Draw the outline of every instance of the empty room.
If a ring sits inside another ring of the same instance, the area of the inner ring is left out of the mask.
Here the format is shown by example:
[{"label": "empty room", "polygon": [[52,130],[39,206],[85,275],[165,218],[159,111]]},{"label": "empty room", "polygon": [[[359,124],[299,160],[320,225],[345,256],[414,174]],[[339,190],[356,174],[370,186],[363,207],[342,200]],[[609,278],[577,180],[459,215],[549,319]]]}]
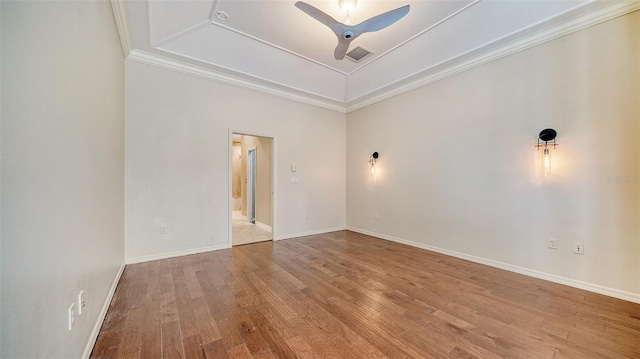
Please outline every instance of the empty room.
[{"label": "empty room", "polygon": [[640,1],[541,0],[158,0],[22,1],[1,0],[0,7],[0,358],[536,358],[640,358]]}]

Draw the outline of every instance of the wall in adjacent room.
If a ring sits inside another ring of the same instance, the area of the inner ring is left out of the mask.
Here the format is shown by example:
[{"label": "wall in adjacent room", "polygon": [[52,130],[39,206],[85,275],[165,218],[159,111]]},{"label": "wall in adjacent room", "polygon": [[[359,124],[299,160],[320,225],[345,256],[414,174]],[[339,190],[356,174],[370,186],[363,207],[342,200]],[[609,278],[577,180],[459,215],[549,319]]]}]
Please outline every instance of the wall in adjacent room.
[{"label": "wall in adjacent room", "polygon": [[[80,358],[91,349],[91,339],[97,331],[103,309],[124,261],[124,61],[110,3],[102,1],[75,1],[55,2],[1,1],[1,70],[2,74],[1,121],[2,185],[1,224],[2,250],[1,254],[2,358]],[[76,302],[76,320],[72,331],[68,330],[68,307]],[[78,315],[77,296],[80,290],[85,290],[86,302],[82,315]]]},{"label": "wall in adjacent room", "polygon": [[[564,282],[632,300],[640,301],[640,101],[640,13],[635,12],[540,45],[351,113],[347,116],[347,223],[349,228],[542,277]],[[559,146],[552,150],[552,176],[541,177],[539,152],[534,148],[538,133],[547,126],[557,130]],[[374,150],[380,152],[375,183],[370,177],[367,159]],[[546,248],[549,236],[560,240],[557,251]],[[575,241],[584,243],[585,255],[573,254]]]},{"label": "wall in adjacent room", "polygon": [[[235,142],[234,140],[233,145],[232,153],[233,158],[232,179],[232,197],[235,199],[241,197],[241,175],[240,171],[241,165],[241,146],[240,142]],[[239,208],[233,208],[238,210]]]},{"label": "wall in adjacent room", "polygon": [[247,216],[247,198],[248,194],[247,187],[247,161],[249,149],[256,148],[256,153],[256,221],[271,227],[271,221],[272,201],[271,199],[272,185],[271,171],[272,167],[272,142],[271,138],[242,135],[241,177],[242,199],[244,205],[241,212],[244,216]]},{"label": "wall in adjacent room", "polygon": [[[229,131],[275,137],[276,150],[273,160],[276,164],[274,229],[276,238],[281,238],[345,228],[346,223],[345,194],[345,115],[261,93],[126,60],[126,110],[125,169],[126,255],[129,262],[226,247],[229,242],[230,205],[229,200],[230,142]],[[298,172],[290,172],[290,164],[298,164]],[[299,180],[299,184],[291,184],[289,179],[295,175]],[[167,234],[160,234],[160,226],[166,226]]]}]

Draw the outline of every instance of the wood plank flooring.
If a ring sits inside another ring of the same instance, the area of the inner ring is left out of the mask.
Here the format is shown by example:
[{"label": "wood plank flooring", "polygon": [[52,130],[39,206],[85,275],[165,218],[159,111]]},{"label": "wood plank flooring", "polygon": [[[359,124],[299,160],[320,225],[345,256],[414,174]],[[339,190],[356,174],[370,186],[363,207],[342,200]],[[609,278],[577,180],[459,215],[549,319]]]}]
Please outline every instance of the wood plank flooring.
[{"label": "wood plank flooring", "polygon": [[640,305],[347,231],[340,231],[327,234],[241,246],[231,249],[127,266],[120,282],[91,356],[99,358],[416,358],[640,358]]}]

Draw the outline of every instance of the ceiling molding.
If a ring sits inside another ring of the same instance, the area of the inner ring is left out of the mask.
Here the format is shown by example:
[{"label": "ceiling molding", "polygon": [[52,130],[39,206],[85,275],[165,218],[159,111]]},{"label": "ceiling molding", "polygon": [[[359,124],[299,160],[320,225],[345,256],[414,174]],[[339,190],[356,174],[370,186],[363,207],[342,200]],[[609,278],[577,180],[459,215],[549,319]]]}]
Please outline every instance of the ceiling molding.
[{"label": "ceiling molding", "polygon": [[123,53],[124,58],[128,57],[133,48],[131,43],[131,39],[128,19],[125,1],[123,0],[110,0],[111,4],[117,29],[119,35]]},{"label": "ceiling molding", "polygon": [[[348,113],[430,84],[541,44],[635,11],[640,10],[640,1],[618,2],[590,11],[576,18],[563,21],[553,27],[546,21],[523,31],[530,33],[525,35],[520,31],[474,49],[399,80],[389,85],[377,89],[349,101],[334,100],[315,94],[255,77],[245,73],[236,73],[232,70],[224,69],[233,73],[227,73],[177,60],[165,55],[132,49],[126,18],[125,3],[121,0],[111,0],[124,52],[130,60],[202,78],[257,91],[294,101],[342,113]],[[590,6],[601,6],[602,2],[593,1]]]},{"label": "ceiling molding", "polygon": [[398,48],[408,43],[441,25],[450,20],[464,11],[477,4],[483,0],[475,0],[459,9],[414,35],[402,42],[392,47],[386,51],[380,54],[368,62],[348,73],[348,75],[352,74],[377,61],[381,59],[386,55]]},{"label": "ceiling molding", "polygon": [[341,102],[322,98],[319,96],[288,88],[276,88],[276,85],[267,85],[259,83],[257,80],[247,80],[218,72],[212,70],[154,54],[134,49],[130,53],[127,59],[133,61],[167,69],[178,72],[226,84],[249,89],[265,93],[290,100],[326,109],[342,113],[345,113],[345,107]]},{"label": "ceiling molding", "polygon": [[[207,20],[196,24],[186,29],[162,39],[152,43],[150,43],[150,47],[157,48],[167,43],[179,38],[183,37],[188,34],[196,31],[204,27],[211,25],[212,24]],[[149,27],[149,34],[152,34],[151,24]]]},{"label": "ceiling molding", "polygon": [[349,73],[333,67],[316,60],[275,44],[257,37],[241,31],[237,29],[227,26],[210,19],[210,23],[211,25],[220,27],[259,42],[290,54],[311,62],[328,69],[334,71],[343,75],[349,75]]},{"label": "ceiling molding", "polygon": [[[447,60],[421,72],[400,80],[395,83],[373,91],[345,104],[347,113],[354,111],[413,90],[444,79],[474,68],[544,43],[635,11],[640,10],[640,1],[635,1],[614,4],[576,19],[561,24],[541,32],[536,32],[514,42],[508,43],[486,54],[477,54],[478,49],[474,49],[468,52]],[[456,64],[446,66],[455,62]]]}]

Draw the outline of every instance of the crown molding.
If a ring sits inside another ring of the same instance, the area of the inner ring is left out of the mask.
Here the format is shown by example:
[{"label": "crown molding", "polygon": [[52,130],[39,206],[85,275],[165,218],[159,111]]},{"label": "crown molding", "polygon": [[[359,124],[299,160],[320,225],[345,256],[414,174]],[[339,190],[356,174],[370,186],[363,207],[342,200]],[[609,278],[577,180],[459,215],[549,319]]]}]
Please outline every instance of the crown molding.
[{"label": "crown molding", "polygon": [[[131,48],[124,1],[120,0],[111,0],[123,48],[127,59],[138,62],[226,84],[257,91],[294,101],[342,113],[348,113],[419,88],[544,43],[635,11],[640,10],[640,1],[617,2],[593,11],[588,11],[583,15],[567,21],[555,19],[559,24],[540,30],[547,22],[536,24],[531,29],[524,29],[530,34],[517,38],[519,31],[450,59],[444,61],[427,69],[401,79],[394,83],[372,91],[352,100],[339,101],[301,90],[259,79],[245,73],[224,73],[208,67],[198,66],[161,55]],[[594,1],[587,6],[598,6],[602,2]]]},{"label": "crown molding", "polygon": [[123,0],[110,0],[111,4],[117,29],[119,35],[123,53],[123,57],[127,58],[133,49],[131,42],[131,38],[130,34],[129,25],[125,1]]},{"label": "crown molding", "polygon": [[[345,103],[347,113],[354,111],[416,89],[444,79],[474,68],[544,43],[573,33],[640,9],[640,0],[630,2],[619,2],[582,16],[576,19],[564,22],[549,29],[539,32],[535,31],[531,34],[515,41],[509,42],[509,38],[515,34],[507,35],[493,44],[487,44],[445,61],[430,68],[400,80],[394,84],[388,85]],[[496,49],[484,54],[478,54],[478,52],[490,45],[497,46]]]},{"label": "crown molding", "polygon": [[306,93],[302,91],[289,88],[277,88],[275,84],[264,84],[260,83],[256,80],[243,79],[236,76],[225,74],[206,68],[190,64],[158,55],[134,49],[130,53],[127,59],[133,61],[158,67],[222,83],[265,93],[297,102],[306,104],[342,113],[345,113],[345,108],[341,102],[323,98],[316,95]]}]

